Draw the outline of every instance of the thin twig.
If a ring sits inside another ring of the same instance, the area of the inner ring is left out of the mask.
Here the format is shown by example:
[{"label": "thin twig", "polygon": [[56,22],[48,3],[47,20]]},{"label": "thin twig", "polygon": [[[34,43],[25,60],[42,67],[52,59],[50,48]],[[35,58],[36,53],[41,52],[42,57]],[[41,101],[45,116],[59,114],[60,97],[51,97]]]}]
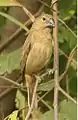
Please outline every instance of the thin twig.
[{"label": "thin twig", "polygon": [[60,92],[64,94],[67,98],[76,104],[78,103],[68,94],[67,95],[67,91],[66,93],[60,86],[58,88]]},{"label": "thin twig", "polygon": [[[43,104],[50,110],[52,110],[52,107],[48,104],[46,104],[48,103],[43,100],[44,99],[40,99],[39,95],[38,97]],[[38,102],[39,102],[39,101],[38,100]]]},{"label": "thin twig", "polygon": [[65,70],[61,75],[59,78],[59,82],[63,79],[67,72],[69,68],[72,61],[72,60],[77,48],[77,46],[75,46],[70,53],[70,54],[68,58],[67,64]]},{"label": "thin twig", "polygon": [[49,8],[51,7],[48,5],[48,4],[41,0],[36,0],[41,3],[45,6]]},{"label": "thin twig", "polygon": [[[75,69],[76,69],[76,65],[77,67],[76,62],[76,61],[73,57],[72,60],[71,66]],[[69,57],[63,52],[65,51],[63,51],[59,48],[60,53],[64,55],[68,60]],[[73,65],[74,62],[74,67]]]},{"label": "thin twig", "polygon": [[21,85],[20,86],[10,85],[0,85],[0,88],[8,88],[19,89],[23,89],[21,88],[26,89],[26,87]]},{"label": "thin twig", "polygon": [[[5,96],[12,90],[14,89],[12,88],[7,88],[6,90],[0,93],[0,99],[1,99]],[[17,81],[18,83],[22,82],[22,80],[20,76],[19,79]],[[13,86],[14,86],[14,85],[13,84]]]},{"label": "thin twig", "polygon": [[66,78],[66,90],[67,94],[70,94],[69,89],[69,78],[67,73]]},{"label": "thin twig", "polygon": [[0,76],[0,79],[4,79],[5,81],[9,81],[8,82],[13,84],[19,87],[20,87],[22,86],[18,83],[10,79],[5,77],[6,76]]},{"label": "thin twig", "polygon": [[33,16],[32,13],[22,4],[17,1],[16,2],[20,8],[21,7],[24,11],[27,16],[28,14],[28,16],[33,23],[35,20],[34,14]]},{"label": "thin twig", "polygon": [[77,36],[68,26],[63,20],[59,18],[59,21],[70,31],[75,38],[77,38]]},{"label": "thin twig", "polygon": [[41,96],[38,96],[39,100],[38,98],[38,102],[46,96],[51,90],[48,91],[40,97]]}]

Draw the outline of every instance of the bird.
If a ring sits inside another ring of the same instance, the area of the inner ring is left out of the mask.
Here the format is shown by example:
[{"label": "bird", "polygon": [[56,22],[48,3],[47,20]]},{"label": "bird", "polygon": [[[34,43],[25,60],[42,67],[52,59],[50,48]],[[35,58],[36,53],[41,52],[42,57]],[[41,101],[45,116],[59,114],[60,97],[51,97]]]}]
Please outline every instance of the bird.
[{"label": "bird", "polygon": [[[53,18],[52,15],[44,13],[43,13],[38,17],[37,17],[32,25],[32,27],[31,27],[28,35],[25,42],[24,43],[23,48],[22,46],[21,62],[20,61],[21,65],[21,71],[25,79],[25,81],[24,81],[27,87],[32,93],[34,86],[35,80],[35,76],[33,75],[38,75],[41,70],[47,66],[50,60],[53,50],[52,42],[53,40],[51,32],[53,27],[55,27],[55,23]],[[28,89],[28,105],[29,106],[30,106],[29,93],[30,93]]]}]

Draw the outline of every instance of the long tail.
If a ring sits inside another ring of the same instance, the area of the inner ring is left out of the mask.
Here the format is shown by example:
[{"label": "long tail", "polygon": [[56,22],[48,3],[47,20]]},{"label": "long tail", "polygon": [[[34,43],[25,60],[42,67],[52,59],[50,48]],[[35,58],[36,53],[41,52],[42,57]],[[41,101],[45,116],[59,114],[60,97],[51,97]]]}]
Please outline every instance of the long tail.
[{"label": "long tail", "polygon": [[28,104],[29,108],[31,105],[33,93],[34,88],[35,84],[35,78],[29,75],[25,75],[26,87],[27,87],[28,99]]}]

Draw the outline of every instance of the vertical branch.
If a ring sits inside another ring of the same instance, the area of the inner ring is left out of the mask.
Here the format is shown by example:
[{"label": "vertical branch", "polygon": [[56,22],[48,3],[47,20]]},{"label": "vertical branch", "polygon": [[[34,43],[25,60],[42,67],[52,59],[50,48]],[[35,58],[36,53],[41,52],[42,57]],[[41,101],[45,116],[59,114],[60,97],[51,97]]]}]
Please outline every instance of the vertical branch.
[{"label": "vertical branch", "polygon": [[58,49],[58,10],[57,6],[58,2],[57,4],[58,0],[52,0],[52,8],[54,11],[53,12],[53,16],[55,23],[55,29],[54,27],[53,32],[54,46],[54,67],[55,71],[54,78],[55,82],[54,93],[54,120],[58,120],[58,93],[59,89],[58,91],[59,81],[59,57],[58,52],[59,54]]}]

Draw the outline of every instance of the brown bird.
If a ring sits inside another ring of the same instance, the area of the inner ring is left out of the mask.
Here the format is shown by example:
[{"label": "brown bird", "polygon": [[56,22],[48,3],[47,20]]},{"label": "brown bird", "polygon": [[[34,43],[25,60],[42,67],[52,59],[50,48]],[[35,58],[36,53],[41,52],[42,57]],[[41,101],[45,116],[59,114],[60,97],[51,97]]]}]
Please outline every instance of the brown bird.
[{"label": "brown bird", "polygon": [[[52,54],[52,39],[51,30],[52,30],[51,28],[55,26],[54,20],[53,19],[51,15],[45,14],[43,14],[37,18],[36,19],[31,28],[28,36],[23,46],[22,53],[21,62],[21,66],[23,74],[26,80],[27,88],[28,88],[32,89],[33,87],[33,82],[34,78],[33,75],[36,74],[36,75],[45,67],[46,67],[49,62],[50,59]],[[29,94],[28,96],[28,102],[29,100]],[[28,104],[30,104],[29,102]]]}]

